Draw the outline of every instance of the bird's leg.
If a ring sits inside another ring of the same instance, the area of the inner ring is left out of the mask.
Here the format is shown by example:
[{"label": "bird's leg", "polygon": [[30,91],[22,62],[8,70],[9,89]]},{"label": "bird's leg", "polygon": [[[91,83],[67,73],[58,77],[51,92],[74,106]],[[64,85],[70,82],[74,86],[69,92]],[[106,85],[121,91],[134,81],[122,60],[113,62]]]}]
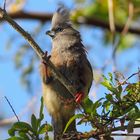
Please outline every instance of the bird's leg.
[{"label": "bird's leg", "polygon": [[[43,63],[46,65],[48,64],[45,62],[50,59],[51,55],[48,55],[48,52],[46,51],[43,56],[42,59],[43,59],[42,62]],[[46,61],[45,61],[45,60],[46,60]]]},{"label": "bird's leg", "polygon": [[81,92],[77,92],[75,95],[75,102],[77,103],[81,103],[82,100],[85,94],[83,93],[85,92],[79,91]]},{"label": "bird's leg", "polygon": [[[41,75],[42,75],[43,81],[44,83],[46,83],[46,84],[49,83],[50,80],[52,78],[49,76],[48,67],[47,67],[47,63],[45,62],[50,59],[51,56],[50,55],[49,56],[47,51],[44,53],[44,56],[42,57],[42,63],[41,63]],[[46,61],[45,61],[46,60]]]}]

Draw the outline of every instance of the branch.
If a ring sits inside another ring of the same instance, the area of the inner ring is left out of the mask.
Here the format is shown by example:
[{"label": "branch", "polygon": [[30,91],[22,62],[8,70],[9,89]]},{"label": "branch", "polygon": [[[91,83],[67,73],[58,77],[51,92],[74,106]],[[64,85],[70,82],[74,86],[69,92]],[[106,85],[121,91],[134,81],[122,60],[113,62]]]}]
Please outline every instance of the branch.
[{"label": "branch", "polygon": [[134,136],[132,137],[136,136],[134,137],[140,137],[140,134],[130,134],[118,133],[112,133],[111,136]]},{"label": "branch", "polygon": [[120,83],[116,86],[119,87],[121,85],[123,85],[131,78],[136,75],[139,75],[140,74],[140,70],[138,68],[138,72],[132,74],[122,82],[121,83],[119,82]]},{"label": "branch", "polygon": [[19,121],[20,121],[13,107],[7,97],[5,95],[5,98],[12,110],[15,116],[19,123]]},{"label": "branch", "polygon": [[[96,138],[102,136],[107,136],[105,135],[110,133],[109,132],[121,131],[127,129],[128,125],[124,125],[126,126],[119,126],[115,128],[113,128],[109,130],[103,131],[104,132],[91,131],[87,133],[79,134],[77,134],[77,138],[80,140],[80,139],[84,139],[89,138],[87,139],[92,138]],[[140,124],[136,124],[132,127],[135,128],[140,128]],[[113,134],[112,132],[111,136]]]},{"label": "branch", "polygon": [[1,8],[0,9],[0,18],[1,18],[6,21],[18,32],[24,37],[37,54],[40,58],[41,59],[43,59],[47,64],[54,76],[56,78],[65,86],[70,93],[73,98],[74,98],[73,92],[74,93],[76,93],[77,92],[72,84],[60,73],[50,60],[47,60],[49,59],[44,57],[45,55],[44,53],[39,46],[33,39],[30,34],[24,31],[10,16],[8,16],[6,12]]},{"label": "branch", "polygon": [[114,8],[113,1],[112,0],[108,0],[108,9],[109,19],[109,23],[110,29],[113,35],[114,33],[115,35],[115,24],[113,23],[115,23],[114,19],[114,15],[113,8]]},{"label": "branch", "polygon": [[134,6],[132,2],[129,2],[128,12],[129,14],[127,21],[122,32],[122,35],[126,35],[127,31],[128,32],[130,25],[131,24],[134,13]]},{"label": "branch", "polygon": [[[9,13],[9,16],[14,19],[24,19],[35,20],[39,20],[43,22],[45,22],[51,20],[52,16],[52,14],[48,13],[50,14],[44,13],[37,13],[33,12],[19,11],[21,12],[13,13]],[[89,17],[84,17],[84,22],[78,21],[78,18],[76,22],[75,20],[75,23],[80,24],[84,24],[88,25],[95,26],[105,29],[109,29],[108,30],[110,29],[109,24],[109,22],[107,22],[101,19],[96,18],[98,17],[87,18]],[[129,33],[133,33],[139,35],[140,35],[140,28],[138,28],[130,27],[128,30]],[[118,32],[122,32],[124,28],[125,25],[120,25],[116,24],[115,27],[116,27],[116,31]]]},{"label": "branch", "polygon": [[30,12],[20,11],[21,12],[11,13],[8,14],[11,18],[16,19],[24,19],[35,20],[39,20],[43,22],[51,20],[52,16],[52,14],[47,14],[49,13],[45,14],[47,13]]}]

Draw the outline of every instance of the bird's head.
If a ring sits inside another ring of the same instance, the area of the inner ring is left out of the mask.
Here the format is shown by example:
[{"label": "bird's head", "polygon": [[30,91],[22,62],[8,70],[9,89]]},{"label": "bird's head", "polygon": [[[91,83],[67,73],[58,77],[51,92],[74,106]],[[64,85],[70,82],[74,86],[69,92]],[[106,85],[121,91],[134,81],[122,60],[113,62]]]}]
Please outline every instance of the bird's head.
[{"label": "bird's head", "polygon": [[65,6],[60,6],[54,14],[52,18],[52,23],[51,30],[47,31],[46,34],[47,34],[51,37],[54,38],[58,33],[63,32],[64,28],[65,30],[66,28],[71,26],[70,20],[69,17],[69,10],[64,7]]}]

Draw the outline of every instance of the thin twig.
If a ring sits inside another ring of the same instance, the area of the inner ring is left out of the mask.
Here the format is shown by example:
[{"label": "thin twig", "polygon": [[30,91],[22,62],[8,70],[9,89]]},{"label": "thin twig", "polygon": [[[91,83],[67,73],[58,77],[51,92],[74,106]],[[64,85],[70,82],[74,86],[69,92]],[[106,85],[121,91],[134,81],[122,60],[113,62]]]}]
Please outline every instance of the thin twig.
[{"label": "thin twig", "polygon": [[112,133],[111,136],[132,136],[139,137],[140,135],[140,134],[130,134],[118,133]]},{"label": "thin twig", "polygon": [[138,66],[138,77],[140,83],[140,68]]},{"label": "thin twig", "polygon": [[122,32],[122,35],[125,35],[128,31],[132,20],[134,11],[134,7],[132,2],[129,2],[128,12],[129,14],[127,21]]},{"label": "thin twig", "polygon": [[20,121],[15,111],[10,102],[6,96],[4,96],[6,100],[11,108],[19,123],[19,121]]},{"label": "thin twig", "polygon": [[117,66],[116,61],[116,53],[118,49],[120,42],[121,44],[122,38],[123,36],[124,38],[124,35],[128,32],[129,28],[132,18],[133,14],[132,15],[133,11],[132,13],[133,9],[132,7],[134,6],[130,5],[129,8],[130,9],[129,12],[129,16],[127,21],[124,27],[122,32],[120,33],[123,35],[119,36],[116,36],[113,44],[112,61],[113,59],[113,70],[115,73],[116,69],[116,64]]},{"label": "thin twig", "polygon": [[110,28],[112,35],[112,46],[113,50],[112,54],[113,66],[113,71],[116,71],[116,52],[118,44],[118,38],[117,38],[115,33],[116,33],[115,23],[114,18],[114,8],[113,10],[114,6],[113,3],[114,5],[113,0],[108,0],[108,7],[109,21]]},{"label": "thin twig", "polygon": [[114,49],[112,55],[113,59],[115,57],[116,53],[116,52],[121,41],[121,37],[123,37],[129,30],[130,25],[132,20],[134,9],[133,5],[130,1],[129,3],[129,6],[128,11],[129,15],[126,23],[121,33],[123,35],[120,37],[116,37],[116,43],[114,43]]},{"label": "thin twig", "polygon": [[[132,2],[129,2],[128,13],[129,13],[128,18],[124,27],[121,33],[123,35],[121,36],[116,36],[113,46],[112,58],[113,60],[113,70],[115,73],[116,69],[116,64],[117,66],[116,61],[116,53],[120,43],[122,39],[123,36],[124,38],[124,36],[129,30],[130,25],[132,20],[134,11],[134,7]],[[109,0],[108,0],[109,2],[111,1]],[[109,14],[111,11],[110,9],[110,11]]]},{"label": "thin twig", "polygon": [[120,85],[124,85],[129,79],[136,75],[139,75],[140,73],[140,71],[137,72],[132,74],[122,82],[119,83],[116,88],[120,86]]},{"label": "thin twig", "polygon": [[3,8],[5,12],[6,10],[6,0],[4,0]]},{"label": "thin twig", "polygon": [[137,73],[134,73],[127,78],[124,82],[127,81],[134,76],[139,74],[139,72],[135,72]]},{"label": "thin twig", "polygon": [[118,36],[116,36],[114,40],[113,47],[112,57],[113,63],[113,72],[117,71],[116,70],[117,65],[116,60],[116,54],[119,44],[121,40],[122,39]]}]

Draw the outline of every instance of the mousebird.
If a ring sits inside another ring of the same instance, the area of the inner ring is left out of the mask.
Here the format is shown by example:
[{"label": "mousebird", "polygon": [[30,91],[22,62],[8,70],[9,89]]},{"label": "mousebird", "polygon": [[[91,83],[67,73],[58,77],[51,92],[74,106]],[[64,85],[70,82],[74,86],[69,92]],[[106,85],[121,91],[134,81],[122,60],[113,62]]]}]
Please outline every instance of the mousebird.
[{"label": "mousebird", "polygon": [[[88,95],[92,82],[93,78],[92,68],[87,58],[86,51],[86,50],[82,42],[80,34],[77,30],[72,27],[69,16],[70,15],[69,10],[62,6],[57,9],[52,18],[51,30],[46,32],[52,39],[52,46],[51,55],[49,59],[62,74],[63,74],[66,79],[70,81],[72,85],[76,88],[77,93],[73,93],[73,97],[70,93],[66,88],[59,80],[55,78],[51,72],[51,71],[43,61],[40,66],[40,71],[42,79],[43,95],[45,105],[48,111],[52,118],[52,123],[54,131],[54,140],[61,140],[61,136],[66,125],[69,120],[72,116],[74,116],[77,106],[74,102],[80,103],[82,102],[84,98]],[[77,131],[76,130],[76,126],[75,121],[70,124],[70,125],[67,130],[67,132]],[[75,98],[73,98],[74,95]]]}]

